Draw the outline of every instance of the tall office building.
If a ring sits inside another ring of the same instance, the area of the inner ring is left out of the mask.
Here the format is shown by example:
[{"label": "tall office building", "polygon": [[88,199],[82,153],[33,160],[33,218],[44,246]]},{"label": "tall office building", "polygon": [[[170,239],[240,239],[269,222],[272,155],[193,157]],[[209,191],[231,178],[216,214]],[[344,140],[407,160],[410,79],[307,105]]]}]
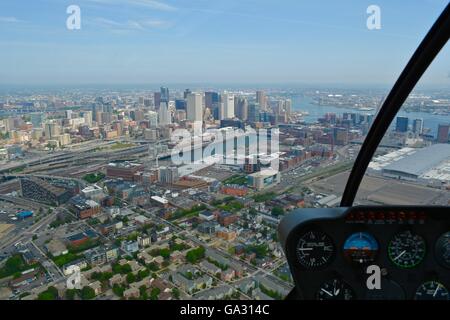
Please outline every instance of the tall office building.
[{"label": "tall office building", "polygon": [[205,108],[209,108],[209,109],[213,110],[214,106],[218,106],[220,100],[219,99],[219,94],[216,92],[205,92]]},{"label": "tall office building", "polygon": [[264,91],[257,91],[256,94],[256,101],[263,110],[265,110],[267,106],[267,103],[265,93]]},{"label": "tall office building", "polygon": [[154,105],[156,110],[159,109],[161,101],[161,93],[159,92],[154,92]]},{"label": "tall office building", "polygon": [[160,88],[161,96],[161,102],[167,102],[168,104],[169,100],[169,89],[166,87],[162,87]]},{"label": "tall office building", "polygon": [[406,117],[400,117],[400,116],[396,118],[396,131],[399,132],[406,132],[408,131],[408,127],[409,119]]},{"label": "tall office building", "polygon": [[202,95],[198,93],[189,93],[187,96],[187,120],[192,121],[203,121],[203,109],[202,105],[203,103],[202,99]]},{"label": "tall office building", "polygon": [[186,110],[187,104],[185,99],[176,99],[175,102],[175,109],[178,110]]},{"label": "tall office building", "polygon": [[242,97],[235,97],[235,107],[236,115],[239,119],[244,121],[247,120],[248,116],[248,102],[246,98]]},{"label": "tall office building", "polygon": [[143,121],[145,118],[145,113],[141,110],[132,110],[130,113],[131,119],[134,121],[138,121],[136,122]]},{"label": "tall office building", "polygon": [[158,123],[158,113],[153,111],[149,111],[148,114],[148,118],[150,127],[153,128],[157,127]]},{"label": "tall office building", "polygon": [[97,103],[92,105],[92,117],[93,121],[99,121],[99,119],[97,119],[97,116],[99,113],[104,111],[103,105]]},{"label": "tall office building", "polygon": [[220,117],[220,95],[216,92],[205,92],[205,108],[209,109],[214,119],[218,120]]},{"label": "tall office building", "polygon": [[235,114],[234,109],[234,97],[233,95],[226,92],[225,93],[221,95],[221,103],[220,108],[221,106],[220,113],[220,120],[234,118]]},{"label": "tall office building", "polygon": [[97,115],[97,122],[101,124],[107,124],[112,122],[112,113],[110,112],[99,112]]},{"label": "tall office building", "polygon": [[290,99],[286,99],[285,102],[284,108],[286,113],[288,117],[291,115],[292,109],[292,100]]},{"label": "tall office building", "polygon": [[189,89],[185,89],[183,96],[184,96],[184,99],[187,99],[187,96],[191,93],[193,92]]},{"label": "tall office building", "polygon": [[258,122],[260,121],[260,117],[261,109],[259,104],[257,103],[253,103],[249,105],[248,110],[248,121],[253,122]]},{"label": "tall office building", "polygon": [[160,106],[158,112],[158,122],[160,126],[165,126],[171,124],[171,118],[170,113],[168,107],[168,103],[166,102],[162,102],[161,100]]},{"label": "tall office building", "polygon": [[423,119],[414,119],[413,122],[413,127],[412,129],[415,134],[419,135],[423,133]]},{"label": "tall office building", "polygon": [[151,99],[147,98],[145,98],[143,102],[143,105],[146,107],[150,107],[151,105]]},{"label": "tall office building", "polygon": [[85,124],[89,125],[87,126],[92,126],[93,116],[93,115],[92,111],[83,111],[83,116]]},{"label": "tall office building", "polygon": [[275,115],[279,115],[283,113],[285,104],[285,101],[283,100],[280,100],[276,101],[274,106],[272,108]]},{"label": "tall office building", "polygon": [[438,129],[437,138],[437,142],[442,143],[448,143],[449,139],[450,124],[439,124]]},{"label": "tall office building", "polygon": [[45,124],[45,135],[47,140],[52,139],[57,136],[59,136],[59,127],[57,123],[53,122],[49,122]]}]

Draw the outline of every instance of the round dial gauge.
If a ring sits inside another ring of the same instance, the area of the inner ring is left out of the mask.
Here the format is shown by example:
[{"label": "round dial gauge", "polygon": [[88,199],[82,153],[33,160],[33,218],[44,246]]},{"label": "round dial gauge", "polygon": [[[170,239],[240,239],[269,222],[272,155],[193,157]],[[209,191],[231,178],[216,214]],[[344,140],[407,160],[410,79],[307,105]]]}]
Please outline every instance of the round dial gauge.
[{"label": "round dial gauge", "polygon": [[344,244],[344,255],[348,261],[354,264],[358,264],[358,265],[370,263],[374,261],[378,252],[379,248],[378,242],[376,240],[372,235],[366,232],[360,232],[352,234],[348,237]]},{"label": "round dial gauge", "polygon": [[450,269],[450,231],[445,233],[437,240],[435,248],[436,259],[442,266]]},{"label": "round dial gauge", "polygon": [[404,231],[394,236],[394,237],[390,242],[388,246],[388,256],[392,263],[401,268],[413,268],[420,264],[423,260],[425,256],[426,252],[426,245],[424,239],[420,236],[409,231]]},{"label": "round dial gauge", "polygon": [[429,281],[424,283],[417,289],[417,290],[415,294],[415,299],[418,300],[449,300],[449,293],[447,289],[440,282],[434,281]]},{"label": "round dial gauge", "polygon": [[318,300],[352,300],[356,298],[354,291],[348,284],[343,281],[339,279],[333,279],[323,283],[320,287],[316,295]]},{"label": "round dial gauge", "polygon": [[305,268],[312,269],[323,267],[330,263],[335,251],[335,248],[332,239],[326,234],[321,231],[313,230],[315,231],[309,231],[304,234],[299,238],[296,250],[299,263]]}]

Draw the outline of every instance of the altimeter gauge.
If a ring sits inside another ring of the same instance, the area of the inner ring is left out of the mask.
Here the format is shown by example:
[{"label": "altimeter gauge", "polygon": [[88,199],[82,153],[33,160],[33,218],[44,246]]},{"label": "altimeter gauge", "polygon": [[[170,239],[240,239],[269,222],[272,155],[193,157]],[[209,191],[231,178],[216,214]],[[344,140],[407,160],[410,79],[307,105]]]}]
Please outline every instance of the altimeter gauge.
[{"label": "altimeter gauge", "polygon": [[316,230],[312,230],[305,233],[299,238],[298,243],[296,248],[296,252],[298,260],[301,266],[307,269],[317,269],[328,265],[331,261],[334,255],[335,251],[335,247],[331,238],[325,233],[321,231]]}]

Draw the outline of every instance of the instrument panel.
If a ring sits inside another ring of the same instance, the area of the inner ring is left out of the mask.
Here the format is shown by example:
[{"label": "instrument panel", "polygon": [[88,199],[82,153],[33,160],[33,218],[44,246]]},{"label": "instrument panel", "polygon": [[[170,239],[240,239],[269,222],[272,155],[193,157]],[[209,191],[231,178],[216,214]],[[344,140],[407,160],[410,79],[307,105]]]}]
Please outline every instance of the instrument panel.
[{"label": "instrument panel", "polygon": [[310,300],[450,300],[450,207],[410,207],[406,206],[378,207],[361,207],[350,208],[310,209],[299,209],[286,216],[279,225],[279,234],[296,286],[296,298]]}]

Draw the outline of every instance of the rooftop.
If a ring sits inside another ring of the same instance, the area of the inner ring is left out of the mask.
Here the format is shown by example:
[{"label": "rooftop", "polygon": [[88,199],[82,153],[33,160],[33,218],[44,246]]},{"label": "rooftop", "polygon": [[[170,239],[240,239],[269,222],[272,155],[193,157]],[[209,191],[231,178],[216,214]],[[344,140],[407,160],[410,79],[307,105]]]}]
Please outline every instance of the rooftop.
[{"label": "rooftop", "polygon": [[383,170],[402,172],[408,174],[419,176],[432,169],[440,164],[444,161],[450,158],[450,144],[435,144],[428,147],[423,148],[419,149],[413,153],[409,153],[407,156],[403,157],[398,160],[391,163],[383,168]]}]

